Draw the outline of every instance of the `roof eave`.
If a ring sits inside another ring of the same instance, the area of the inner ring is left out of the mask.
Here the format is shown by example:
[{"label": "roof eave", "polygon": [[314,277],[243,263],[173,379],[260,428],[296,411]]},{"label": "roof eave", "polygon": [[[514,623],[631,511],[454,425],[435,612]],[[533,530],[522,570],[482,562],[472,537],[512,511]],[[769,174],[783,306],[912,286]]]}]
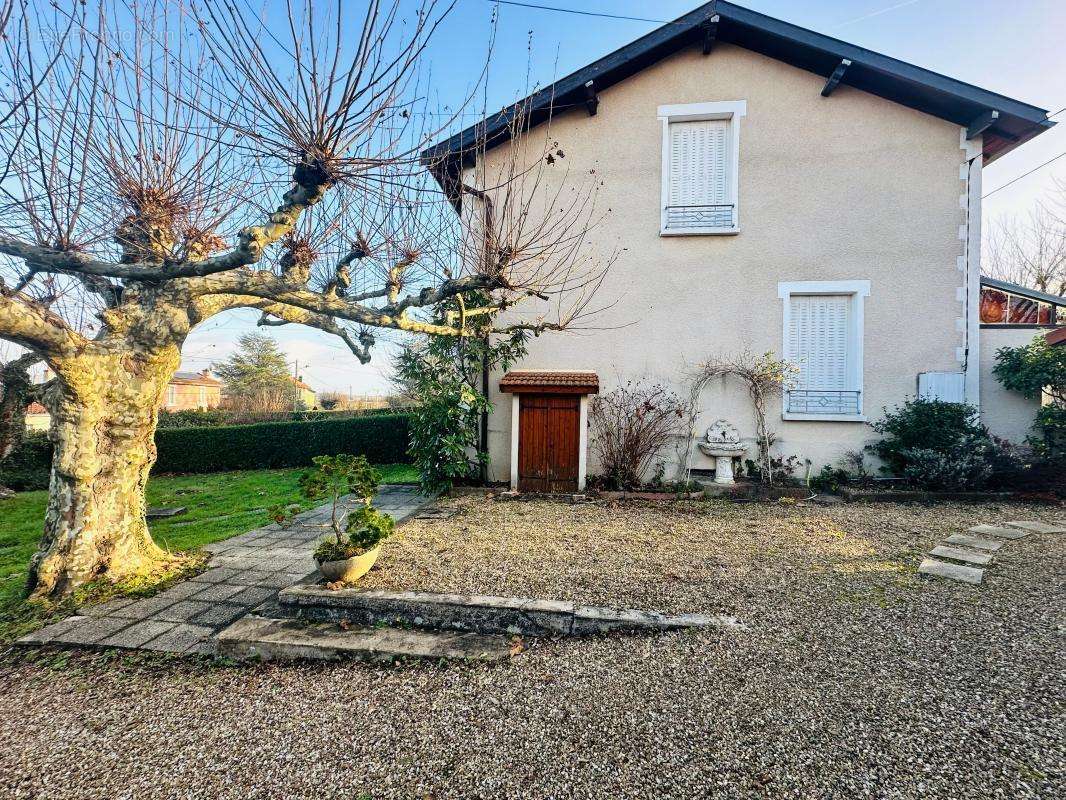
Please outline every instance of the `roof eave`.
[{"label": "roof eave", "polygon": [[[998,111],[999,117],[983,136],[984,161],[992,161],[1053,126],[1045,110],[958,80],[729,3],[709,3],[655,30],[453,136],[421,152],[426,166],[447,162],[452,174],[473,163],[478,148],[490,149],[510,139],[513,122],[523,111],[531,128],[549,119],[553,109],[582,99],[586,82],[593,80],[599,92],[627,78],[685,46],[697,44],[703,23],[718,14],[717,38],[827,77],[844,58],[852,61],[841,83],[965,126],[987,111]],[[455,189],[441,180],[442,170],[433,170],[434,176],[451,197]]]}]

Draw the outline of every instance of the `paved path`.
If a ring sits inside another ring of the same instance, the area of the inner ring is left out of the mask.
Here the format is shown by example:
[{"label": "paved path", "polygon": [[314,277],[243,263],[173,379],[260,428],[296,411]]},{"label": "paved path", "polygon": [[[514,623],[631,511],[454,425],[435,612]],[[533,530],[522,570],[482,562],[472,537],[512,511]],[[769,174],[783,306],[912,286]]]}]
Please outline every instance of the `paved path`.
[{"label": "paved path", "polygon": [[[209,570],[147,599],[114,599],[23,637],[20,642],[73,644],[122,648],[135,648],[178,653],[213,652],[215,633],[317,569],[311,555],[316,541],[324,537],[330,518],[330,507],[324,506],[297,515],[293,525],[283,530],[272,524],[204,547],[213,554]],[[384,486],[375,499],[375,507],[392,515],[400,523],[429,501],[412,487]]]},{"label": "paved path", "polygon": [[993,564],[996,552],[1007,542],[1023,538],[1031,533],[1053,534],[1066,533],[1066,520],[1057,520],[1050,524],[1032,521],[1009,521],[1000,525],[982,524],[971,527],[965,534],[952,534],[939,545],[933,548],[920,564],[918,571],[920,575],[931,576],[973,584],[982,584],[985,568]]}]

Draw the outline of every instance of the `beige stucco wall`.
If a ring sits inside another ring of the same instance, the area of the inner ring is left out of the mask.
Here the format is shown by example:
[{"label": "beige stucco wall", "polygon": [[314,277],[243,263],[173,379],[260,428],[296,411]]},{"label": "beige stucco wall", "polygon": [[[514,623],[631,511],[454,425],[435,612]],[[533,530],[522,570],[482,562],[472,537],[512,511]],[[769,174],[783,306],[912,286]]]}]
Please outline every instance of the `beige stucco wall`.
[{"label": "beige stucco wall", "polygon": [[[695,48],[675,55],[600,94],[598,115],[590,119],[582,107],[561,113],[552,123],[551,135],[566,155],[546,172],[546,191],[558,181],[602,180],[596,208],[607,216],[592,237],[599,258],[618,257],[596,303],[613,306],[588,323],[601,329],[544,335],[532,341],[522,369],[595,369],[606,392],[623,379],[645,376],[667,383],[684,396],[686,368],[718,353],[782,351],[782,307],[777,282],[811,280],[870,280],[871,292],[865,301],[864,406],[869,420],[915,391],[918,372],[962,370],[956,351],[963,344],[959,229],[966,221],[960,198],[967,190],[959,171],[965,160],[958,126],[841,85],[829,99],[820,96],[824,78],[724,43],[706,58]],[[740,122],[739,210],[741,232],[734,236],[660,237],[661,139],[660,104],[746,100],[748,113]],[[782,421],[779,403],[770,414],[781,452],[827,463],[873,439],[873,432],[863,423]],[[753,436],[754,424],[745,393],[732,386],[713,386],[701,399],[700,431],[719,415],[734,421],[744,436]],[[508,479],[511,417],[509,397],[499,395],[494,379],[490,445],[493,480]],[[485,173],[491,176],[508,148],[489,151]],[[710,460],[697,453],[694,466],[711,468]]]},{"label": "beige stucco wall", "polygon": [[1019,444],[1031,433],[1031,427],[1041,402],[1037,399],[1029,399],[1016,392],[1006,390],[997,380],[992,372],[995,362],[995,352],[1002,347],[1017,347],[1029,344],[1036,335],[1044,335],[1048,330],[984,327],[980,331],[980,382],[982,421],[994,435]]}]

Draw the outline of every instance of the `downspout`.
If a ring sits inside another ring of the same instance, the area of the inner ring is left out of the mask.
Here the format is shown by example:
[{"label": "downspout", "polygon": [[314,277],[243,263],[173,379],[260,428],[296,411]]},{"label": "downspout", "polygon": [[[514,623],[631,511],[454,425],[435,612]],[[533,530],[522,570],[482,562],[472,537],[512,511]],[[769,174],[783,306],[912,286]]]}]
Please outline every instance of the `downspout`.
[{"label": "downspout", "polygon": [[963,333],[962,363],[964,376],[964,399],[968,403],[980,409],[980,340],[979,317],[980,295],[981,206],[983,145],[981,137],[967,141],[963,132],[963,145],[966,150],[967,159],[965,165],[965,215],[964,230]]},{"label": "downspout", "polygon": [[[469,194],[482,201],[484,210],[484,231],[483,255],[486,265],[491,254],[491,233],[493,222],[493,205],[488,193],[461,182],[461,192]],[[488,430],[489,418],[487,410],[483,410],[480,416],[479,447],[479,480],[482,485],[488,485]],[[488,399],[490,382],[488,353],[491,342],[490,335],[487,331],[484,336],[481,364],[481,391],[484,397]]]}]

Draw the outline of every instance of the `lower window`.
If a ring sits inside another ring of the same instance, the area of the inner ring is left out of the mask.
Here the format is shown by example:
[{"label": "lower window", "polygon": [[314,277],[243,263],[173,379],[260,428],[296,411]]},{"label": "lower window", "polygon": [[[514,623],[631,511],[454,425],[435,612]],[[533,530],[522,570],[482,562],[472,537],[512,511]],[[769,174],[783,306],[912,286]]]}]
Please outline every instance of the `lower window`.
[{"label": "lower window", "polygon": [[791,387],[785,391],[783,399],[783,417],[787,419],[863,421],[862,350],[863,298],[869,294],[869,281],[812,281],[779,284],[779,294],[784,302],[784,357],[797,371]]}]

